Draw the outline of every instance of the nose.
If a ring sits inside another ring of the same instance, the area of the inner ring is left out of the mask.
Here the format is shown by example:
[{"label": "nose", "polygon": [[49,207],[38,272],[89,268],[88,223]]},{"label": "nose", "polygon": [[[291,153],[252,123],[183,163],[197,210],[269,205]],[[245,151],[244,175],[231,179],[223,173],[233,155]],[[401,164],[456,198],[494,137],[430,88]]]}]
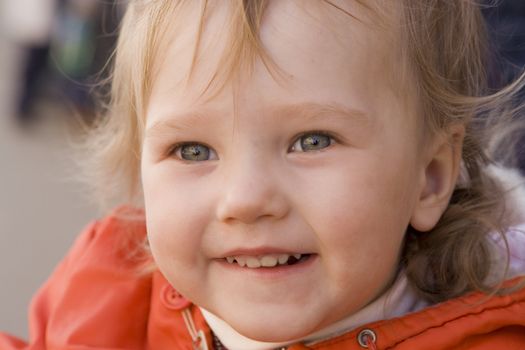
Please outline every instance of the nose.
[{"label": "nose", "polygon": [[246,224],[250,224],[262,219],[278,219],[284,217],[289,212],[289,207],[285,192],[283,191],[278,179],[271,170],[272,168],[269,164],[259,160],[245,160],[236,164],[230,168],[224,174],[223,185],[218,205],[216,211],[217,219],[222,222],[231,222],[238,221]]}]

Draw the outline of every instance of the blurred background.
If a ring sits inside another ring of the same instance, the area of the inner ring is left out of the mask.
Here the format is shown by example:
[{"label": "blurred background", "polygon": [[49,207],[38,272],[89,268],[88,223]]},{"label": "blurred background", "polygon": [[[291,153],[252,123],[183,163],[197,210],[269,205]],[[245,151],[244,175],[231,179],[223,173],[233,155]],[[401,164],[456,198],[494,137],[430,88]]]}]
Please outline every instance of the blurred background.
[{"label": "blurred background", "polygon": [[27,339],[27,308],[31,297],[64,255],[81,229],[99,214],[82,187],[74,181],[75,171],[70,144],[77,140],[83,123],[89,124],[96,113],[94,91],[95,83],[105,76],[103,68],[110,54],[116,39],[115,32],[123,7],[107,0],[0,0],[0,329]]},{"label": "blurred background", "polygon": [[[108,75],[104,68],[116,40],[116,29],[123,12],[124,1],[100,0],[0,0],[0,329],[27,339],[27,307],[32,295],[52,271],[83,227],[99,214],[82,187],[74,181],[75,173],[70,145],[81,133],[80,123],[90,124],[96,113],[97,91],[103,95],[104,89],[97,88],[96,83]],[[497,87],[513,80],[525,65],[525,0],[502,0],[499,6],[487,8],[484,12],[488,20],[492,42],[491,85]],[[521,161],[525,170],[525,157]]]}]

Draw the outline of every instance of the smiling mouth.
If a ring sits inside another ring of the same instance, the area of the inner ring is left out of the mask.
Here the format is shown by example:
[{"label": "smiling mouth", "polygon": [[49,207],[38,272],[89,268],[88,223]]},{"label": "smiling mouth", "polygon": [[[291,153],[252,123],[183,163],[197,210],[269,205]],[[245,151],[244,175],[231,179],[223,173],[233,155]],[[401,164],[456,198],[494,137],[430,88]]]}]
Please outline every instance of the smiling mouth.
[{"label": "smiling mouth", "polygon": [[294,265],[306,261],[312,254],[267,254],[269,255],[251,256],[244,255],[230,256],[223,259],[228,263],[233,265],[236,264],[241,267],[250,268],[270,268],[280,266],[285,266]]}]

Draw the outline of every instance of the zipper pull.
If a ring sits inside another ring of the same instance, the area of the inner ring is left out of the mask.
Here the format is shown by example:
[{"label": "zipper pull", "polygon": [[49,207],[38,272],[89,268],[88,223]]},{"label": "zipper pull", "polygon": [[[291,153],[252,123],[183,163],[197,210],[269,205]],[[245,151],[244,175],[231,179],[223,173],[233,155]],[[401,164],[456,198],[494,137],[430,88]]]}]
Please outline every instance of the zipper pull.
[{"label": "zipper pull", "polygon": [[199,330],[196,335],[196,337],[197,338],[193,339],[193,349],[196,350],[209,350],[204,332],[201,330]]},{"label": "zipper pull", "polygon": [[185,324],[190,335],[192,340],[193,346],[193,350],[209,350],[204,332],[203,330],[197,330],[195,326],[191,312],[190,307],[188,307],[182,310],[182,314]]}]

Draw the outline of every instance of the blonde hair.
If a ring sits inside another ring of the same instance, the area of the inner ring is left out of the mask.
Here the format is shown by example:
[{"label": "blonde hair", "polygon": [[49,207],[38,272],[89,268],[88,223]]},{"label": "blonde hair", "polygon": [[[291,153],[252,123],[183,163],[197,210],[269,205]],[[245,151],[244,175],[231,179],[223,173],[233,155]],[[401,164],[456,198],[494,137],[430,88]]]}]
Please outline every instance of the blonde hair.
[{"label": "blonde hair", "polygon": [[[434,302],[448,299],[472,290],[495,291],[485,282],[491,268],[491,260],[487,236],[492,232],[498,232],[503,236],[508,227],[504,209],[504,191],[498,183],[484,172],[491,161],[486,148],[498,124],[494,120],[510,120],[517,112],[512,103],[517,93],[524,84],[523,78],[495,93],[489,93],[486,83],[485,62],[487,43],[483,19],[478,5],[470,0],[400,0],[402,23],[399,27],[401,48],[404,60],[399,70],[410,75],[410,83],[417,96],[427,133],[441,132],[454,123],[467,125],[462,156],[464,171],[447,209],[433,231],[422,234],[409,227],[402,259],[410,283],[426,298]],[[93,184],[96,195],[107,203],[115,199],[141,204],[140,175],[140,158],[145,109],[154,74],[154,60],[169,25],[175,22],[174,17],[183,15],[191,1],[157,0],[136,0],[131,2],[124,18],[113,64],[111,99],[105,115],[90,134],[86,146],[90,153],[88,160],[83,163],[89,183]],[[266,63],[270,61],[259,40],[258,33],[267,0],[238,0],[230,2],[232,9],[229,48],[221,61],[220,70],[213,79],[230,77],[240,63],[259,57]],[[387,19],[386,2],[355,1],[380,18]],[[207,1],[201,0],[200,34],[204,25]],[[347,12],[326,0],[326,3],[352,16]],[[195,47],[195,56],[199,45],[198,38]]]}]

